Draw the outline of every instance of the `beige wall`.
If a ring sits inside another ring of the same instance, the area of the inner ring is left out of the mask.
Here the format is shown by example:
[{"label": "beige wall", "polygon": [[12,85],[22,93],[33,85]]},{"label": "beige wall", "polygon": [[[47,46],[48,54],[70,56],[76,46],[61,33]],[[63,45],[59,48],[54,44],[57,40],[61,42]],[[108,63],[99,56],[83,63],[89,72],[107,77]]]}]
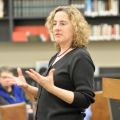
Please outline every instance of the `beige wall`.
[{"label": "beige wall", "polygon": [[[35,67],[35,63],[36,61],[45,60],[49,60],[49,59],[55,52],[55,48],[53,44],[51,43],[0,43],[0,66],[2,65],[6,65],[14,67]],[[99,42],[91,42],[88,46],[88,48],[90,52],[94,62],[96,66],[105,66],[110,67],[108,66],[116,67],[120,67],[120,42],[118,41],[110,41],[106,42],[103,41]]]},{"label": "beige wall", "polygon": [[92,57],[95,63],[95,65],[99,67],[99,66],[102,67],[120,67],[120,41],[100,41],[102,42],[98,41],[100,42],[91,42],[88,47]]}]

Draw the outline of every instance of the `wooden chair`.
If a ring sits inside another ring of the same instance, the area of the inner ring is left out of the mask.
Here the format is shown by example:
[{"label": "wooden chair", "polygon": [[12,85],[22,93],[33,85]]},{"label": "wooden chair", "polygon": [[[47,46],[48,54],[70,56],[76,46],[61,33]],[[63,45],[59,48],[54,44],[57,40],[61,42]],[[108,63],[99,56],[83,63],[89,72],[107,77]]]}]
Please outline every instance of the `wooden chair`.
[{"label": "wooden chair", "polygon": [[106,78],[102,78],[102,82],[103,96],[107,98],[112,98],[113,99],[120,100],[120,79]]},{"label": "wooden chair", "polygon": [[111,120],[112,116],[111,115],[111,111],[109,103],[109,99],[104,97],[103,96],[103,92],[101,91],[97,91],[99,92],[95,92],[95,104],[94,102],[91,106],[92,115],[90,120]]},{"label": "wooden chair", "polygon": [[26,105],[25,103],[16,103],[18,104],[13,104],[0,106],[0,120],[27,120],[27,116]]}]

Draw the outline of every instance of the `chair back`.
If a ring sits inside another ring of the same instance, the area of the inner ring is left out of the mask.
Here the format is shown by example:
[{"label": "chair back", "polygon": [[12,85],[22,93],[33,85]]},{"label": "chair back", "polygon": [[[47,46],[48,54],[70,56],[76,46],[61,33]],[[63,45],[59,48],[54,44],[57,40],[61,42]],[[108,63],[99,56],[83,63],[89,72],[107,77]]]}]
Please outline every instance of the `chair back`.
[{"label": "chair back", "polygon": [[101,91],[97,91],[99,92],[95,92],[95,104],[94,102],[91,106],[92,115],[90,120],[111,120],[112,116],[111,115],[111,110],[109,102],[109,99],[104,97],[103,96],[103,92]]},{"label": "chair back", "polygon": [[120,79],[106,78],[102,78],[102,82],[103,96],[108,98],[117,99],[115,100],[120,100]]},{"label": "chair back", "polygon": [[19,103],[15,104],[5,105],[0,106],[0,120],[27,120],[27,116],[26,105],[25,103]]}]

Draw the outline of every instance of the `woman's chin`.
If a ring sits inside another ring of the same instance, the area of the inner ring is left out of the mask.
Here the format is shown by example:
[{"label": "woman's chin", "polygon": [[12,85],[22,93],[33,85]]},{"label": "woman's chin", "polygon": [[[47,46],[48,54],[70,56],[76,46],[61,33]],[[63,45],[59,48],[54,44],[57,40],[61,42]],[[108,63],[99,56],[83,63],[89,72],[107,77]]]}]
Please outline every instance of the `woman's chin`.
[{"label": "woman's chin", "polygon": [[59,44],[59,42],[60,44],[62,40],[60,39],[55,39],[54,41]]}]

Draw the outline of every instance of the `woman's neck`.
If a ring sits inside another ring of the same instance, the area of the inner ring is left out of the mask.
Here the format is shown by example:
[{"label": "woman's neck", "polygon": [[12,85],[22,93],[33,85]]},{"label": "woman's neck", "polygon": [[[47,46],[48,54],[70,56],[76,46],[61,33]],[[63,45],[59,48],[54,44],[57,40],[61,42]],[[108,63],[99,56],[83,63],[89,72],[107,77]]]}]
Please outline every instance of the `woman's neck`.
[{"label": "woman's neck", "polygon": [[68,48],[65,50],[63,50],[58,53],[57,57],[60,57],[68,52],[70,52],[68,51],[72,48]]},{"label": "woman's neck", "polygon": [[64,44],[60,45],[60,52],[63,52],[72,47],[70,46],[72,45],[67,44]]}]

